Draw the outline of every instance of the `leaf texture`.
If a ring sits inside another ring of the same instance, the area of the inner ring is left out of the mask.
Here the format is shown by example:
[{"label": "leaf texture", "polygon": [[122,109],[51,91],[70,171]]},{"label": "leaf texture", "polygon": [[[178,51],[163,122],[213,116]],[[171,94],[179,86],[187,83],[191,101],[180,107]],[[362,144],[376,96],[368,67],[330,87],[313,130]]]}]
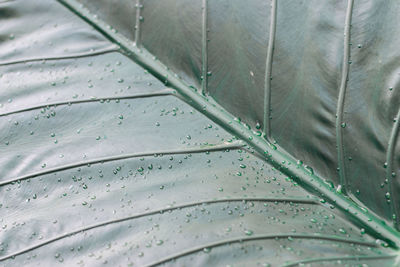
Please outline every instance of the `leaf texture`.
[{"label": "leaf texture", "polygon": [[[135,39],[134,29],[128,30],[129,23],[136,23],[137,13],[133,11],[134,20],[117,18],[106,2],[88,6],[100,15],[84,18],[87,10],[74,1],[61,1],[65,6],[53,0],[0,1],[0,37],[0,106],[0,266],[49,266],[96,266],[101,264],[121,266],[153,266],[157,265],[180,266],[256,266],[261,264],[276,266],[295,266],[301,264],[328,265],[367,265],[395,266],[399,259],[395,232],[333,190],[327,189],[311,174],[306,182],[292,173],[301,173],[290,158],[274,152],[274,146],[269,145],[267,157],[259,149],[268,144],[237,121],[211,98],[204,98],[195,91],[182,91],[179,83],[200,85],[201,39],[196,37],[178,47],[195,58],[170,56],[170,50],[178,40],[155,32],[143,37],[150,30],[152,21],[139,23],[142,39]],[[163,63],[185,78],[187,82],[156,72],[158,62],[142,48],[145,59],[136,49],[141,42],[161,58]],[[150,13],[158,1],[138,2],[136,7]],[[115,10],[132,11],[131,3],[115,1]],[[165,38],[165,49],[155,46]],[[187,35],[189,31],[175,33],[177,38]],[[210,77],[210,91],[215,80],[214,73]],[[207,2],[206,8],[219,9],[211,4]],[[395,140],[397,132],[394,127],[391,135]],[[397,157],[389,167],[396,168]],[[195,9],[193,2],[187,10]],[[367,224],[365,215],[372,219]],[[108,27],[102,20],[112,24]]]},{"label": "leaf texture", "polygon": [[[203,78],[207,80],[206,92],[227,110],[255,130],[262,129],[271,141],[298,159],[311,166],[317,175],[330,182],[354,201],[380,216],[390,225],[397,227],[400,212],[397,204],[399,168],[398,155],[393,161],[391,173],[395,173],[395,178],[389,178],[384,167],[388,156],[390,134],[395,126],[393,122],[400,108],[399,93],[398,56],[399,36],[397,27],[399,3],[395,1],[388,1],[383,5],[378,1],[356,1],[352,0],[330,1],[224,1],[206,0],[202,4],[206,3],[206,22],[203,26],[203,40],[207,41],[201,53],[208,59],[203,61]],[[178,16],[184,26],[171,27],[172,15],[178,5],[184,14],[194,14],[185,9],[194,6],[186,1],[175,1],[173,6],[164,1],[143,1],[143,21],[147,26],[142,35],[144,40],[150,36],[162,36],[165,45],[144,42],[143,46],[182,77],[192,77],[192,69],[170,50],[165,57],[163,48],[178,39],[175,34],[183,30],[194,33],[185,35],[187,51],[178,53],[186,58],[200,57],[199,49],[200,39],[198,34],[201,21],[198,16],[192,15],[188,18],[183,15]],[[161,6],[160,2],[164,3],[164,12],[152,12]],[[270,43],[273,49],[270,59],[267,52]],[[265,95],[270,95],[268,101],[263,101]],[[274,32],[269,31],[274,21]],[[271,63],[271,70],[264,68]],[[276,3],[272,9],[268,3]],[[160,24],[154,21],[169,21]],[[400,154],[397,148],[394,155]],[[277,14],[273,20],[271,14]],[[370,193],[377,197],[370,198]]]}]

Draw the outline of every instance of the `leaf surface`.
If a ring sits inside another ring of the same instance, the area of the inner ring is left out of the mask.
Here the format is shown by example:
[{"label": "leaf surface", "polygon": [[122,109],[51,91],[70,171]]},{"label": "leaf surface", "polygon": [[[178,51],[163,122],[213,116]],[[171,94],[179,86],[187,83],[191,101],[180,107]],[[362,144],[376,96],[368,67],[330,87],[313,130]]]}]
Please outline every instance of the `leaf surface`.
[{"label": "leaf surface", "polygon": [[[282,168],[259,151],[257,135],[245,138],[249,131],[215,102],[182,90],[177,80],[155,72],[152,61],[142,58],[123,35],[114,31],[100,20],[92,18],[91,26],[57,1],[0,1],[0,14],[6,14],[0,27],[1,40],[0,69],[0,174],[0,265],[53,266],[59,263],[69,266],[86,265],[151,266],[161,264],[182,266],[269,265],[297,265],[303,262],[318,265],[359,264],[394,266],[398,259],[398,251],[386,245],[396,246],[396,239],[380,240],[390,229],[372,220],[370,228],[359,218],[343,209],[343,198],[326,199],[290,174],[293,164],[288,160]],[[78,7],[73,0],[66,7]],[[349,203],[346,207],[352,212],[356,209]],[[269,155],[277,155],[272,148]]]}]

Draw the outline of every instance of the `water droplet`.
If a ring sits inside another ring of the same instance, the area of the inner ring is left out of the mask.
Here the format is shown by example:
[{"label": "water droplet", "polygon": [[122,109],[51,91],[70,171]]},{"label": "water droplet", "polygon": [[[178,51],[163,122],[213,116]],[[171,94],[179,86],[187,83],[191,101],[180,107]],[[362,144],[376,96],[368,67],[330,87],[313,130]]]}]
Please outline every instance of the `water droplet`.
[{"label": "water droplet", "polygon": [[313,169],[309,166],[308,165],[304,165],[304,167],[310,174],[314,174],[314,173]]},{"label": "water droplet", "polygon": [[211,249],[209,248],[203,248],[203,252],[206,253],[210,253],[211,251]]},{"label": "water droplet", "polygon": [[253,231],[251,230],[245,230],[244,233],[248,236],[249,236],[253,235]]},{"label": "water droplet", "polygon": [[342,191],[342,186],[340,185],[338,185],[336,192],[340,194],[344,193]]}]

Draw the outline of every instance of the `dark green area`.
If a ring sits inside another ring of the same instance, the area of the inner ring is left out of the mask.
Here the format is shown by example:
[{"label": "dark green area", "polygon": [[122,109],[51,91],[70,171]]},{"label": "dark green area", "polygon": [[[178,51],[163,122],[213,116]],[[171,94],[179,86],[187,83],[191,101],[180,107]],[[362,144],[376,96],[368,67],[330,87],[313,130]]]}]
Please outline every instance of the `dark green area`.
[{"label": "dark green area", "polygon": [[[275,52],[272,69],[278,76],[271,81],[272,135],[279,144],[269,144],[262,136],[263,97],[265,66],[270,7],[262,3],[249,4],[209,1],[192,3],[144,0],[135,5],[122,1],[87,3],[94,16],[73,0],[59,1],[16,1],[0,1],[0,266],[106,265],[141,266],[161,264],[183,266],[219,266],[296,265],[301,264],[393,266],[398,264],[399,233],[391,227],[391,215],[399,207],[387,201],[396,201],[399,156],[396,147],[398,124],[392,125],[399,105],[396,76],[388,75],[395,65],[377,74],[379,79],[366,73],[375,71],[372,63],[362,63],[365,56],[351,51],[353,59],[346,93],[350,94],[366,80],[352,81],[351,77],[367,76],[378,85],[394,83],[383,96],[371,87],[359,96],[348,96],[345,103],[343,135],[346,161],[354,154],[346,165],[349,194],[358,204],[329,185],[331,180],[337,186],[335,138],[335,113],[343,47],[342,36],[347,4],[315,2],[314,10],[302,2],[278,1]],[[206,51],[208,58],[208,90],[212,97],[201,95],[202,57]],[[355,2],[353,20],[366,18],[362,3]],[[201,3],[207,7],[208,19],[202,26]],[[353,74],[357,56],[364,71]],[[321,38],[321,51],[310,46],[316,38]],[[201,46],[204,32],[211,38],[208,46]],[[375,60],[392,63],[392,57],[381,55]],[[315,176],[310,168],[295,162],[297,158],[314,167]],[[194,16],[179,16],[178,7],[182,8]],[[252,130],[233,116],[239,116],[252,126]],[[397,29],[381,26],[388,35]],[[295,10],[299,15],[287,19],[283,18]],[[247,16],[255,7],[258,11],[250,20]],[[376,163],[387,158],[393,160],[386,165]],[[395,16],[395,2],[393,6],[388,16]],[[371,132],[379,133],[380,139],[373,138]],[[318,12],[327,13],[325,22]],[[369,41],[379,47],[384,43]],[[349,138],[347,130],[356,131]],[[232,47],[223,44],[231,39]],[[202,31],[209,23],[210,31]],[[299,63],[286,62],[298,58]],[[116,17],[125,11],[128,16]],[[383,186],[375,178],[375,171]],[[286,47],[297,43],[293,49]]]}]

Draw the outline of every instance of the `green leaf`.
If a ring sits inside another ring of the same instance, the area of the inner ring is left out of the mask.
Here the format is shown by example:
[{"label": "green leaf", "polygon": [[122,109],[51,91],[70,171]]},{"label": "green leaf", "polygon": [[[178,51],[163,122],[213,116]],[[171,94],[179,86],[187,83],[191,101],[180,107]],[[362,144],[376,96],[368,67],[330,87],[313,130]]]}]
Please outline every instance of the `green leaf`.
[{"label": "green leaf", "polygon": [[[218,44],[235,38],[235,29],[229,27],[228,20],[250,27],[248,23],[264,25],[263,8],[270,9],[264,4],[255,4],[259,13],[247,22],[248,4],[208,1],[187,3],[149,0],[132,5],[132,1],[91,2],[83,1],[93,13],[74,0],[44,1],[0,1],[0,200],[0,266],[26,266],[63,264],[67,266],[82,265],[152,266],[161,264],[183,266],[236,266],[277,265],[292,266],[301,264],[393,266],[399,264],[399,233],[371,210],[340,193],[333,184],[318,176],[321,172],[303,164],[280,146],[267,141],[259,126],[252,121],[253,130],[234,116],[248,111],[246,121],[263,114],[263,86],[257,71],[252,71],[257,80],[253,86],[251,76],[230,78],[227,67],[223,64],[225,56],[239,52],[239,47],[255,45],[254,51],[263,48],[264,39],[257,44],[239,40],[226,51],[214,50]],[[221,36],[211,31],[217,40],[215,44],[207,44],[205,27],[209,21],[217,17],[222,7],[228,7],[234,14],[211,22],[214,30],[221,26],[228,35]],[[259,59],[240,54],[231,60],[254,64],[258,72],[262,63]],[[230,87],[251,89],[254,85],[261,93],[252,95],[241,89],[239,95],[228,95]],[[393,159],[398,123],[391,130],[391,157]],[[261,102],[249,108],[245,104],[252,100]],[[256,36],[266,29],[257,27],[252,34]],[[177,10],[181,4],[185,12],[180,18]],[[217,68],[211,73],[204,61]],[[162,29],[170,24],[175,25],[167,33]],[[179,18],[189,26],[180,29]]]}]

